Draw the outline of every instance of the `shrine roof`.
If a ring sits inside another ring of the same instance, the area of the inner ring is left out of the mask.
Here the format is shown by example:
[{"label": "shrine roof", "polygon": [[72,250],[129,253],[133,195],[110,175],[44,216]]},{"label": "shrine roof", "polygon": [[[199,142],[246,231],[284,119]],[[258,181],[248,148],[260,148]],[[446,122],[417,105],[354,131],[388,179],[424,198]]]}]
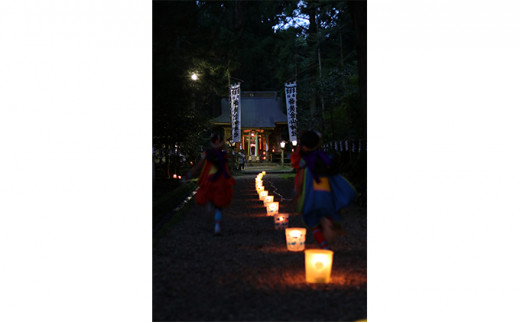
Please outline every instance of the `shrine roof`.
[{"label": "shrine roof", "polygon": [[[244,91],[241,94],[241,128],[272,128],[281,123],[287,124],[287,117],[283,110],[282,103],[282,99],[278,97],[276,92],[264,91],[266,92],[256,91],[252,92]],[[229,99],[221,99],[221,115],[211,120],[213,124],[230,125],[231,121]]]}]

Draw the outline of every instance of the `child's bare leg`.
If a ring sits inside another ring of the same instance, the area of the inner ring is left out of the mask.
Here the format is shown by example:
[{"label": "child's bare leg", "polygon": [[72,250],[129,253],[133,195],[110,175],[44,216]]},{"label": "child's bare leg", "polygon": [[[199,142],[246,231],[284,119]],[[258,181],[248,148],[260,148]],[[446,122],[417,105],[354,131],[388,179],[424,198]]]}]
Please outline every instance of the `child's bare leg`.
[{"label": "child's bare leg", "polygon": [[318,243],[319,244],[321,249],[326,249],[330,250],[330,248],[326,240],[325,239],[321,229],[321,225],[318,224],[312,228],[312,233],[315,239]]},{"label": "child's bare leg", "polygon": [[214,214],[214,210],[215,208],[212,202],[208,202],[206,205],[206,211],[208,215],[212,215]]},{"label": "child's bare leg", "polygon": [[222,210],[219,208],[215,208],[214,221],[215,219],[215,232],[214,230],[215,235],[220,235],[221,233],[221,227],[220,227],[222,219]]}]

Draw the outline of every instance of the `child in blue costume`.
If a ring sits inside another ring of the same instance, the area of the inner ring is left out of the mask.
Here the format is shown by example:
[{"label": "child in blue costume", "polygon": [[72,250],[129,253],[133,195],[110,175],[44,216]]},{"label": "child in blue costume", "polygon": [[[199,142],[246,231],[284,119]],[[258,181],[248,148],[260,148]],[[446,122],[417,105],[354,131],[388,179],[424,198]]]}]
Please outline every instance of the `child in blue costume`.
[{"label": "child in blue costume", "polygon": [[353,202],[357,194],[353,186],[341,175],[335,174],[331,166],[331,160],[320,148],[320,137],[317,132],[310,130],[303,133],[300,140],[300,145],[291,156],[292,166],[298,170],[295,182],[296,197],[298,212],[302,214],[303,221],[310,229],[315,239],[322,249],[330,249],[329,242],[338,235],[344,233],[339,223],[341,219],[340,211]]},{"label": "child in blue costume", "polygon": [[231,175],[229,170],[227,153],[222,150],[224,143],[222,134],[218,131],[213,132],[210,139],[212,148],[208,149],[202,154],[202,158],[194,168],[186,174],[188,178],[192,178],[192,173],[197,172],[202,166],[202,171],[199,177],[198,182],[199,187],[195,196],[196,203],[200,205],[206,205],[210,212],[214,212],[215,227],[214,231],[215,235],[221,235],[222,209],[231,203],[233,195],[233,185],[235,185],[235,180]]}]

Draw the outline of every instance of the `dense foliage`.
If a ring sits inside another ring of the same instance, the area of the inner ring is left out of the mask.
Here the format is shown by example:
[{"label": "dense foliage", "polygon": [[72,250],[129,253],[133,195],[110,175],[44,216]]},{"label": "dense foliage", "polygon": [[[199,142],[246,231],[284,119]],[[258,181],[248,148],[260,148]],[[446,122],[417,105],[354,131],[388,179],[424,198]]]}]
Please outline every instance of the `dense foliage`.
[{"label": "dense foliage", "polygon": [[[303,129],[312,127],[322,131],[325,141],[351,138],[366,139],[366,1],[153,1],[153,147],[171,152],[166,157],[174,169],[184,159],[193,160],[207,143],[207,132],[210,127],[209,120],[220,113],[220,99],[229,95],[228,84],[242,79],[242,91],[279,91],[280,96],[284,97],[284,82],[298,80],[298,128]],[[190,77],[194,72],[199,78],[194,82]]]}]

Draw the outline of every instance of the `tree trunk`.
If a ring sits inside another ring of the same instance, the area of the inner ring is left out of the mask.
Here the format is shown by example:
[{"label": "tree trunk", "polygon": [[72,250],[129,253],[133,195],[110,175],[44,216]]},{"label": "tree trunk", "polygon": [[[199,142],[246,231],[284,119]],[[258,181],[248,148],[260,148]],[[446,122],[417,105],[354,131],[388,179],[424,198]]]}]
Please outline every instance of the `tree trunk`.
[{"label": "tree trunk", "polygon": [[362,139],[367,139],[367,61],[367,4],[366,0],[348,0],[348,8],[354,24],[356,37],[356,44],[358,59],[360,99],[362,121],[361,134]]}]

